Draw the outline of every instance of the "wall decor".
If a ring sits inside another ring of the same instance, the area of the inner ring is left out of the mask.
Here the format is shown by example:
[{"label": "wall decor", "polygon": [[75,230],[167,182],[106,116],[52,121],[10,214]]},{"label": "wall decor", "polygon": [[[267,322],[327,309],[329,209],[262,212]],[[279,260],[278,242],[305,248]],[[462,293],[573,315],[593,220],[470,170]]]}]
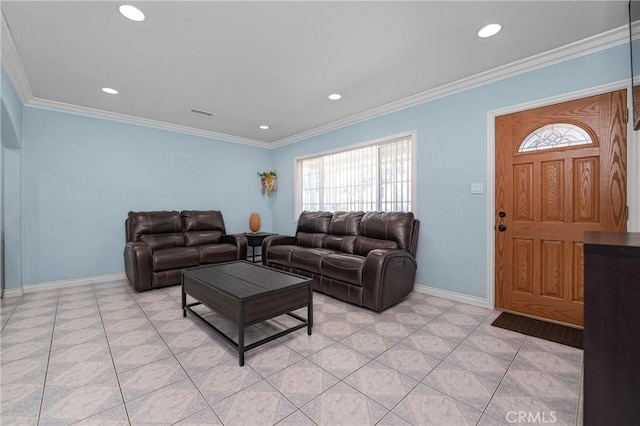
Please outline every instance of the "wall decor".
[{"label": "wall decor", "polygon": [[258,174],[261,178],[261,190],[262,194],[267,194],[269,197],[277,188],[277,175],[275,171],[268,171],[266,172],[258,172]]}]

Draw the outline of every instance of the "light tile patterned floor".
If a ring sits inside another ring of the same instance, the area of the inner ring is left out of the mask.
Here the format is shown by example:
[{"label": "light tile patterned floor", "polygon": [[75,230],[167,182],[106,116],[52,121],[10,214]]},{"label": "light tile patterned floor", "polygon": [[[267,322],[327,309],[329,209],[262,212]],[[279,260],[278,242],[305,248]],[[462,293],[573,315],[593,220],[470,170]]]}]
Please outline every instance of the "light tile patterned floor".
[{"label": "light tile patterned floor", "polygon": [[[304,329],[246,353],[246,366],[238,367],[237,356],[225,342],[207,332],[193,317],[182,318],[179,286],[139,293],[133,292],[126,282],[121,281],[35,293],[1,301],[0,367],[1,423],[9,425],[333,425],[506,425],[522,410],[549,419],[552,411],[557,424],[581,425],[582,351],[489,326],[497,312],[416,293],[398,305],[380,314],[314,293],[315,326],[313,335],[308,337]],[[289,317],[280,317],[247,329],[247,341],[254,341],[288,326]],[[233,324],[199,306],[200,312],[234,334]]]}]

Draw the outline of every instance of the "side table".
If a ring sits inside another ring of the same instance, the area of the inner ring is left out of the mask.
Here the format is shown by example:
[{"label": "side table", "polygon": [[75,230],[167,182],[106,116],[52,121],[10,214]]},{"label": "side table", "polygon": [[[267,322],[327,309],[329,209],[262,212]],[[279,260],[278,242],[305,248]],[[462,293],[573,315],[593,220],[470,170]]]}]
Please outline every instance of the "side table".
[{"label": "side table", "polygon": [[242,234],[247,238],[247,245],[252,248],[252,262],[256,264],[255,255],[255,247],[261,247],[263,241],[267,236],[276,235],[276,233],[260,232],[252,233],[254,232],[247,232]]}]

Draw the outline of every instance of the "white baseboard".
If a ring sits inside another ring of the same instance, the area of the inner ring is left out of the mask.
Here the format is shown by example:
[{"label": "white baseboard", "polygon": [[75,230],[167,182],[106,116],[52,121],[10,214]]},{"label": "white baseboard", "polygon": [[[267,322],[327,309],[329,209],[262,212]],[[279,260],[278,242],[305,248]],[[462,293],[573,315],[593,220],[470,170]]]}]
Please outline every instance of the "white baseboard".
[{"label": "white baseboard", "polygon": [[484,308],[494,309],[491,307],[487,306],[487,299],[483,298],[445,290],[416,283],[414,286],[414,291],[421,293],[454,301],[468,304]]},{"label": "white baseboard", "polygon": [[2,297],[5,298],[20,297],[23,293],[22,294],[22,290],[19,286],[18,288],[14,288],[6,289],[2,292]]},{"label": "white baseboard", "polygon": [[126,279],[125,273],[115,273],[117,274],[112,274],[79,278],[46,282],[36,284],[26,285],[22,288],[8,289],[4,289],[3,297],[19,297],[24,293],[28,293],[54,290],[69,287],[92,284],[117,281]]}]

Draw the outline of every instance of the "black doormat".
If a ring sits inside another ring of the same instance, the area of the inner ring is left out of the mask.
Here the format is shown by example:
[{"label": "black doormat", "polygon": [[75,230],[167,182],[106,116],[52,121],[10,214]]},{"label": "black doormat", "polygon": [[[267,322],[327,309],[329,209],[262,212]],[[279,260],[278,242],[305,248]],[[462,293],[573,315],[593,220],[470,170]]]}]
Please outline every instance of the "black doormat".
[{"label": "black doormat", "polygon": [[503,311],[490,325],[521,333],[546,340],[551,341],[581,349],[583,349],[583,330],[522,316],[512,314]]}]

